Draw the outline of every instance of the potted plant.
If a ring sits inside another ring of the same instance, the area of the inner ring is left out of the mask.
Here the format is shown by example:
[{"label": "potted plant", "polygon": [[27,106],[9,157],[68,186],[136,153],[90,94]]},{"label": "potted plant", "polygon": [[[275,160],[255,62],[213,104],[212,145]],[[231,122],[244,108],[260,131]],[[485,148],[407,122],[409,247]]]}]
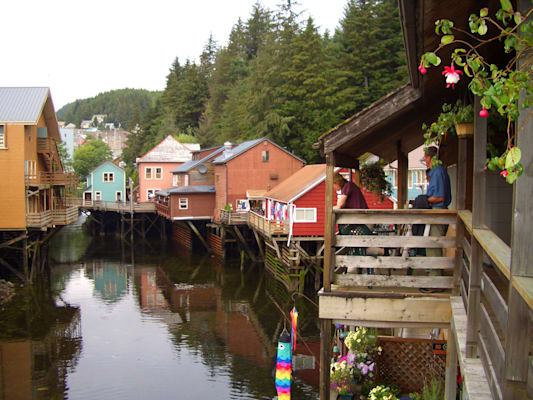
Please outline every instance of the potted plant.
[{"label": "potted plant", "polygon": [[338,399],[352,399],[354,394],[357,389],[356,384],[354,378],[354,369],[352,365],[346,360],[342,360],[331,364],[330,371],[330,387],[333,391],[339,395]]},{"label": "potted plant", "polygon": [[474,131],[474,113],[473,106],[470,104],[464,105],[459,99],[452,110],[455,130],[459,137],[465,137],[473,135]]},{"label": "potted plant", "polygon": [[361,177],[361,183],[364,188],[377,195],[383,202],[386,196],[390,196],[392,189],[391,183],[387,180],[386,175],[383,169],[386,164],[385,160],[381,160],[372,163],[364,164],[360,167]]},{"label": "potted plant", "polygon": [[374,387],[370,392],[368,398],[370,400],[400,400],[397,396],[398,392],[388,386],[382,385],[381,385]]}]

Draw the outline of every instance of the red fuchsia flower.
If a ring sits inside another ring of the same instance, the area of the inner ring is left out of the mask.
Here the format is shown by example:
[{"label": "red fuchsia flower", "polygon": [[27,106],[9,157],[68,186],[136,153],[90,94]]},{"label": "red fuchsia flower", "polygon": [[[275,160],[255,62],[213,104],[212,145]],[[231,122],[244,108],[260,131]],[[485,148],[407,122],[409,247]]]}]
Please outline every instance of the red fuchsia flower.
[{"label": "red fuchsia flower", "polygon": [[485,118],[488,116],[488,110],[484,107],[486,106],[483,106],[481,111],[479,113],[480,117]]},{"label": "red fuchsia flower", "polygon": [[427,69],[425,68],[423,64],[420,64],[418,68],[420,73],[423,75],[427,73]]},{"label": "red fuchsia flower", "polygon": [[507,170],[503,170],[500,174],[502,176],[506,178],[508,176],[508,172]]},{"label": "red fuchsia flower", "polygon": [[454,89],[454,85],[460,80],[460,75],[458,74],[463,74],[463,72],[459,70],[456,70],[453,64],[449,67],[445,65],[444,70],[441,75],[445,75],[446,79],[447,87],[448,89],[451,85],[453,90]]}]

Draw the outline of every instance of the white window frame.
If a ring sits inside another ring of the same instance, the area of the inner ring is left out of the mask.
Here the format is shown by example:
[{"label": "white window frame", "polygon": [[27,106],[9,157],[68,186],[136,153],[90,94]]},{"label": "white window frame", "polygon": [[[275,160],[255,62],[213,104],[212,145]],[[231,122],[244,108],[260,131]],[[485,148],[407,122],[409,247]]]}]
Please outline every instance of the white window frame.
[{"label": "white window frame", "polygon": [[[105,183],[110,183],[114,182],[114,172],[103,172],[102,181]],[[106,174],[107,176],[107,181],[106,178]]]},{"label": "white window frame", "polygon": [[189,184],[189,175],[187,174],[185,175],[184,176],[184,186],[188,186]]},{"label": "white window frame", "polygon": [[[118,203],[118,201],[122,202],[123,200],[122,191],[116,191],[115,194],[115,199]],[[120,199],[119,201],[118,195],[120,195]]]},{"label": "white window frame", "polygon": [[[187,210],[188,208],[188,198],[179,198],[178,201],[178,206],[179,210]],[[185,204],[183,206],[182,204],[183,200]]]},{"label": "white window frame", "polygon": [[263,150],[262,153],[262,162],[269,162],[270,158],[269,157],[269,150]]},{"label": "white window frame", "polygon": [[151,192],[155,197],[155,192],[161,189],[153,188],[148,188],[150,189],[146,189],[146,196],[147,200],[151,200],[150,196],[149,196]]},{"label": "white window frame", "polygon": [[[145,167],[145,172],[144,176],[146,180],[152,180],[153,178],[153,174],[152,167]],[[150,177],[148,177],[148,171],[150,171]]]},{"label": "white window frame", "polygon": [[6,126],[4,125],[0,125],[0,149],[7,149],[6,140]]},{"label": "white window frame", "polygon": [[[158,180],[162,180],[163,178],[163,168],[161,167],[154,167],[153,179]],[[158,175],[158,169],[159,171],[159,178]]]},{"label": "white window frame", "polygon": [[100,191],[95,191],[94,194],[94,200],[97,201],[101,201],[102,199],[102,192]]},{"label": "white window frame", "polygon": [[179,176],[180,178],[179,174],[173,174],[173,179],[172,186],[176,187],[179,186]]},{"label": "white window frame", "polygon": [[[295,208],[294,215],[294,222],[301,223],[316,223],[317,221],[317,208],[307,208],[301,207],[303,208]],[[299,211],[309,211],[313,211],[313,219],[297,219],[297,212]]]},{"label": "white window frame", "polygon": [[[235,210],[238,212],[246,212],[250,210],[250,206],[249,201],[248,199],[237,199],[236,201],[236,205]],[[243,202],[245,204],[245,208],[239,207],[240,204],[241,206]]]}]

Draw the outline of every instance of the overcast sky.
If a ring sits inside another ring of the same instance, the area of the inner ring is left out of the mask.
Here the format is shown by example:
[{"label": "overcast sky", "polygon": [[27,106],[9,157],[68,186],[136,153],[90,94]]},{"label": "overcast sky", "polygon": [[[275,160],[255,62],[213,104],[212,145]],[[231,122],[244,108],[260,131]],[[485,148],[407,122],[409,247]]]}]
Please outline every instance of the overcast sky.
[{"label": "overcast sky", "polygon": [[[197,60],[211,32],[219,45],[225,45],[231,29],[240,16],[244,21],[249,17],[255,0],[50,0],[2,0],[0,4],[1,26],[0,47],[3,53],[0,63],[0,86],[50,86],[56,110],[77,99],[92,97],[102,92],[128,87],[163,91],[169,68],[176,56],[182,61],[188,58]],[[311,15],[322,33],[326,28],[332,33],[342,17],[346,0],[300,0],[298,10],[303,11],[303,18]],[[283,0],[261,0],[262,5],[274,11]]]}]

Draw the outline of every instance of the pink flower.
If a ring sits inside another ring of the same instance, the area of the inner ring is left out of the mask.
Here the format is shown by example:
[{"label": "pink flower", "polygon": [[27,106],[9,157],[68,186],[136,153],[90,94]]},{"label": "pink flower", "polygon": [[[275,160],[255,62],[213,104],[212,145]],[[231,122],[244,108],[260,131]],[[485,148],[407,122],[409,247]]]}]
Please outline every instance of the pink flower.
[{"label": "pink flower", "polygon": [[460,75],[458,74],[463,74],[463,72],[459,70],[456,70],[453,64],[449,67],[445,65],[444,70],[441,74],[446,76],[447,89],[448,88],[452,85],[452,89],[454,89],[454,85],[460,80]]},{"label": "pink flower", "polygon": [[479,113],[480,117],[485,118],[488,116],[488,112],[485,107],[484,105],[482,109]]},{"label": "pink flower", "polygon": [[507,170],[503,170],[500,174],[501,176],[506,177],[508,176],[508,172]]},{"label": "pink flower", "polygon": [[420,64],[418,68],[420,73],[423,75],[427,73],[427,69],[425,68],[423,64]]}]

